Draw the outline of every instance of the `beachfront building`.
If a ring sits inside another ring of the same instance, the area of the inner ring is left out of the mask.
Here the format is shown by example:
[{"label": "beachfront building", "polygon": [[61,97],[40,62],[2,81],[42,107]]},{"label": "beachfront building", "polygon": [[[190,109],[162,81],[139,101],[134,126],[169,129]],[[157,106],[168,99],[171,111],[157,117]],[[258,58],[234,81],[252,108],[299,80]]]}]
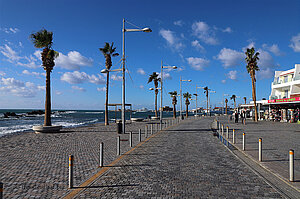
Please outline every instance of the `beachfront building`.
[{"label": "beachfront building", "polygon": [[[300,114],[300,64],[295,64],[295,68],[289,70],[283,71],[275,71],[274,81],[272,82],[271,89],[271,93],[268,100],[257,100],[257,106],[259,115],[258,116],[260,120],[264,119],[266,120],[286,122],[298,122]],[[253,111],[254,104],[251,100],[250,104],[246,104],[240,106],[242,110],[246,110],[250,113],[249,116],[253,118],[254,110]]]}]

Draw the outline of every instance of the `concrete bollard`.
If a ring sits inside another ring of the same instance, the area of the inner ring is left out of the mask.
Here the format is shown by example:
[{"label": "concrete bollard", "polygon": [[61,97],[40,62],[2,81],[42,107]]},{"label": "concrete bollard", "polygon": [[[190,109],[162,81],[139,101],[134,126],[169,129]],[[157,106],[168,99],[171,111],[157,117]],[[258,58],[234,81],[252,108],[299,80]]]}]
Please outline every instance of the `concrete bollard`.
[{"label": "concrete bollard", "polygon": [[242,150],[245,151],[245,141],[246,137],[245,133],[243,133],[242,146]]},{"label": "concrete bollard", "polygon": [[73,187],[73,168],[74,164],[73,166],[74,161],[74,157],[73,155],[69,155],[69,189],[72,189]]},{"label": "concrete bollard", "polygon": [[117,155],[120,155],[120,136],[118,136],[117,139]]},{"label": "concrete bollard", "polygon": [[233,129],[232,137],[232,141],[234,145],[235,143],[235,129]]},{"label": "concrete bollard", "polygon": [[142,140],[141,133],[141,129],[139,129],[139,142],[143,141]]},{"label": "concrete bollard", "polygon": [[229,139],[229,127],[227,125],[226,130],[226,138]]},{"label": "concrete bollard", "polygon": [[146,124],[145,129],[145,138],[149,137],[148,136],[148,126]]},{"label": "concrete bollard", "polygon": [[294,182],[294,150],[290,149],[289,154],[289,180],[290,182]]},{"label": "concrete bollard", "polygon": [[3,188],[3,184],[4,183],[0,182],[0,199],[3,199],[3,190],[4,186]]},{"label": "concrete bollard", "polygon": [[129,144],[131,148],[133,146],[132,139],[132,132],[130,132],[129,137]]},{"label": "concrete bollard", "polygon": [[259,138],[259,160],[261,163],[262,159],[262,138]]},{"label": "concrete bollard", "polygon": [[151,136],[153,133],[153,124],[151,124],[150,128]]},{"label": "concrete bollard", "polygon": [[224,130],[224,125],[222,123],[222,129],[221,127],[222,131],[220,132],[222,132],[222,136],[223,136]]},{"label": "concrete bollard", "polygon": [[102,167],[103,167],[104,163],[103,165],[103,142],[101,142],[100,145],[100,151],[99,162],[99,166]]}]

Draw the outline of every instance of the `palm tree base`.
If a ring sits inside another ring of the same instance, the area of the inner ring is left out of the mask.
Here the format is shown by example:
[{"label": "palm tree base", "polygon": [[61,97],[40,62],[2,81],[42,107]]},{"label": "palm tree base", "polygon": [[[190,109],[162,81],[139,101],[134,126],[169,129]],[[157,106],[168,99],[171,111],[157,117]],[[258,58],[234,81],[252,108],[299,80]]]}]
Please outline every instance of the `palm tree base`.
[{"label": "palm tree base", "polygon": [[46,126],[41,125],[37,126],[33,126],[33,128],[32,128],[35,132],[36,133],[56,133],[61,132],[59,131],[63,128],[62,127],[61,125],[57,126]]}]

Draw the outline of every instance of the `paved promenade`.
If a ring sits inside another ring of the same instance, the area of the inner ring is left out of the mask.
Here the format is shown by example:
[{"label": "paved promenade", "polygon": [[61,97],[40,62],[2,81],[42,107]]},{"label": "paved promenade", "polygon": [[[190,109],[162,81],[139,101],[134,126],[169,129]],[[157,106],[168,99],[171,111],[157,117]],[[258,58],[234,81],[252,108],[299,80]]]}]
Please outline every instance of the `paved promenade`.
[{"label": "paved promenade", "polygon": [[111,165],[107,171],[95,179],[94,182],[82,188],[73,189],[80,192],[74,198],[281,198],[282,196],[274,189],[242,163],[213,136],[210,127],[213,118],[202,118],[198,120],[185,120],[180,125],[168,128],[166,131],[162,131],[134,150],[123,156],[121,160],[115,165]]},{"label": "paved promenade", "polygon": [[[217,118],[224,124],[224,127],[229,126],[230,141],[232,138],[232,129],[235,129],[237,140],[236,146],[241,149],[242,147],[242,133],[245,132],[246,134],[246,148],[245,153],[258,162],[258,139],[262,137],[262,160],[259,164],[268,169],[276,175],[277,175],[281,178],[287,183],[294,187],[300,191],[300,125],[293,123],[285,123],[265,121],[260,121],[256,123],[251,120],[247,120],[245,125],[238,123],[234,123],[234,120],[230,121],[227,116],[222,116]],[[294,160],[295,182],[289,182],[289,150],[292,149],[295,151]]]}]

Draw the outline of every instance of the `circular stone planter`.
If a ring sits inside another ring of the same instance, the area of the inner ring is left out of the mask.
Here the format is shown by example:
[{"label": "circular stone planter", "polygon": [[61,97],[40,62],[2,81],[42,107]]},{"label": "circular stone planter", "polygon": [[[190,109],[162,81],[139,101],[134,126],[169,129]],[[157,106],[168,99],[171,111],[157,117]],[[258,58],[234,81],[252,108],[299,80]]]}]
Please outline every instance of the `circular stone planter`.
[{"label": "circular stone planter", "polygon": [[45,126],[42,125],[38,126],[33,126],[33,128],[32,128],[35,132],[36,133],[58,133],[62,128],[62,126]]},{"label": "circular stone planter", "polygon": [[142,118],[131,118],[131,121],[134,122],[139,122],[145,120]]}]

